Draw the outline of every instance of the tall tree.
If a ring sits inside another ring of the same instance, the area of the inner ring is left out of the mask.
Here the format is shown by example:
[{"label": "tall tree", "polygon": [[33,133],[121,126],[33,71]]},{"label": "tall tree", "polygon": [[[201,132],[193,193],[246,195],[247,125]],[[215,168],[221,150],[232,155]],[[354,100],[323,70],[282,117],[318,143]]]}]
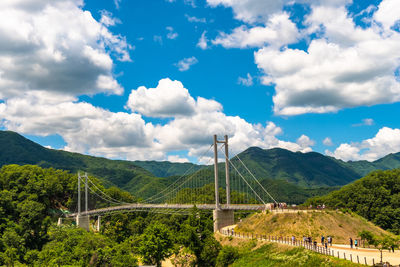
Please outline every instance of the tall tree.
[{"label": "tall tree", "polygon": [[161,261],[168,257],[172,254],[173,250],[174,243],[174,239],[169,229],[164,225],[158,222],[155,222],[147,227],[141,237],[141,242],[138,248],[139,253],[143,258],[144,264],[155,264],[160,267],[161,265]]}]

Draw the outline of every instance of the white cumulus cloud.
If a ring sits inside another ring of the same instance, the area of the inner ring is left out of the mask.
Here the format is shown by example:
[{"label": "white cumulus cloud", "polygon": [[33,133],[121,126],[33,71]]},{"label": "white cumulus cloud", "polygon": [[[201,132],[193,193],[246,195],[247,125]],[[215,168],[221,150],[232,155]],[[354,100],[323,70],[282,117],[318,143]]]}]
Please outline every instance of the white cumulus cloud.
[{"label": "white cumulus cloud", "polygon": [[221,45],[226,48],[238,48],[261,47],[268,45],[275,47],[280,47],[297,41],[300,35],[296,26],[289,18],[288,13],[278,13],[271,16],[265,26],[250,27],[243,25],[234,29],[232,33],[228,34],[223,32],[219,34],[216,39],[211,42],[215,45]]},{"label": "white cumulus cloud", "polygon": [[[6,98],[23,94],[27,91],[44,91],[68,95],[94,94],[102,92],[112,94],[122,94],[123,90],[113,76],[113,61],[110,54],[121,60],[126,61],[130,60],[129,52],[130,46],[122,36],[113,34],[108,30],[107,25],[111,25],[111,20],[106,20],[104,16],[102,23],[95,20],[90,12],[82,10],[83,1],[73,0],[51,1],[44,0],[30,1],[0,1],[0,15],[2,19],[0,26],[0,98]],[[106,80],[106,84],[101,83]]]},{"label": "white cumulus cloud", "polygon": [[[306,113],[323,113],[336,111],[344,108],[360,106],[369,106],[384,103],[392,103],[400,100],[400,84],[393,73],[399,65],[400,50],[396,48],[400,40],[400,35],[396,34],[388,38],[384,38],[377,33],[369,32],[372,30],[366,30],[365,35],[371,35],[375,38],[349,36],[362,39],[349,46],[350,39],[341,40],[342,44],[330,42],[325,39],[316,39],[311,42],[306,52],[301,50],[293,49],[276,50],[271,48],[264,48],[255,53],[255,60],[259,68],[266,72],[262,82],[267,85],[274,84],[276,93],[273,98],[275,114],[294,115]],[[341,37],[334,35],[335,39]]]},{"label": "white cumulus cloud", "polygon": [[286,0],[207,0],[207,2],[210,6],[215,7],[219,5],[232,8],[236,19],[241,20],[245,22],[251,23],[258,22],[265,22],[271,14],[281,11],[285,3],[290,2]]},{"label": "white cumulus cloud", "polygon": [[167,78],[160,80],[156,88],[147,88],[143,86],[140,87],[136,90],[132,90],[127,105],[132,110],[149,117],[164,117],[189,116],[195,112],[195,100],[190,95],[187,89],[183,87],[182,83],[178,81],[173,81]]},{"label": "white cumulus cloud", "polygon": [[368,139],[355,143],[346,143],[342,144],[333,152],[327,150],[326,152],[327,154],[346,161],[351,160],[364,160],[373,161],[378,159],[391,153],[396,153],[400,151],[400,129],[394,129],[387,127],[382,127],[378,132],[375,137]]}]

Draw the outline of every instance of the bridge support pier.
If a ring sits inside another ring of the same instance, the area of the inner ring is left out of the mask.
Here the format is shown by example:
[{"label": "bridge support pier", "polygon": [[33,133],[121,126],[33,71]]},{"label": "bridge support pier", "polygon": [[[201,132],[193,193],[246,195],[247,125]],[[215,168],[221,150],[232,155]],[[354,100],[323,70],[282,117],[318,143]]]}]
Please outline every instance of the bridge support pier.
[{"label": "bridge support pier", "polygon": [[62,219],[60,216],[58,219],[57,226],[61,226],[62,224]]},{"label": "bridge support pier", "polygon": [[89,231],[89,227],[90,217],[88,216],[77,215],[76,218],[76,224],[77,226],[82,228],[88,231]]},{"label": "bridge support pier", "polygon": [[214,209],[216,210],[213,210],[214,231],[215,232],[219,231],[222,228],[234,224],[234,211],[232,210],[220,210]]},{"label": "bridge support pier", "polygon": [[101,216],[99,215],[97,219],[96,228],[97,231],[100,232],[101,222]]}]

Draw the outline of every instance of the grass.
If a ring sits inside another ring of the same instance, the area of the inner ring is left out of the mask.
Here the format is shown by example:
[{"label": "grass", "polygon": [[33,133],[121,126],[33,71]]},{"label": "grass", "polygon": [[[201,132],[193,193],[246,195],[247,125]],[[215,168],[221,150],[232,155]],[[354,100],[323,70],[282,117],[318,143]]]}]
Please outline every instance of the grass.
[{"label": "grass", "polygon": [[313,212],[303,213],[305,212],[276,214],[272,213],[266,214],[258,213],[253,215],[239,223],[235,232],[240,232],[266,235],[282,237],[291,237],[293,234],[298,240],[305,236],[310,236],[315,239],[319,240],[322,235],[333,237],[333,242],[337,244],[347,244],[350,237],[357,238],[359,231],[366,230],[378,235],[386,234],[391,235],[390,233],[374,225],[358,215],[349,213],[344,213],[340,211],[324,211],[320,212]]}]

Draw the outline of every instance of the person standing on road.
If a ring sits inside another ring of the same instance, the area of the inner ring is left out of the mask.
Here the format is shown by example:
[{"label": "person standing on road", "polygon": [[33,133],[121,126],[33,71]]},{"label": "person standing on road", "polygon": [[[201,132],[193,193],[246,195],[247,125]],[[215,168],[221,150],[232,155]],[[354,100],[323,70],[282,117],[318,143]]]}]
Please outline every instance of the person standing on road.
[{"label": "person standing on road", "polygon": [[321,245],[325,244],[324,243],[325,237],[323,235],[321,238]]},{"label": "person standing on road", "polygon": [[356,238],[354,241],[354,245],[357,250],[358,245],[358,241]]},{"label": "person standing on road", "polygon": [[352,250],[353,246],[353,240],[350,236],[349,243],[350,241],[350,247]]}]

